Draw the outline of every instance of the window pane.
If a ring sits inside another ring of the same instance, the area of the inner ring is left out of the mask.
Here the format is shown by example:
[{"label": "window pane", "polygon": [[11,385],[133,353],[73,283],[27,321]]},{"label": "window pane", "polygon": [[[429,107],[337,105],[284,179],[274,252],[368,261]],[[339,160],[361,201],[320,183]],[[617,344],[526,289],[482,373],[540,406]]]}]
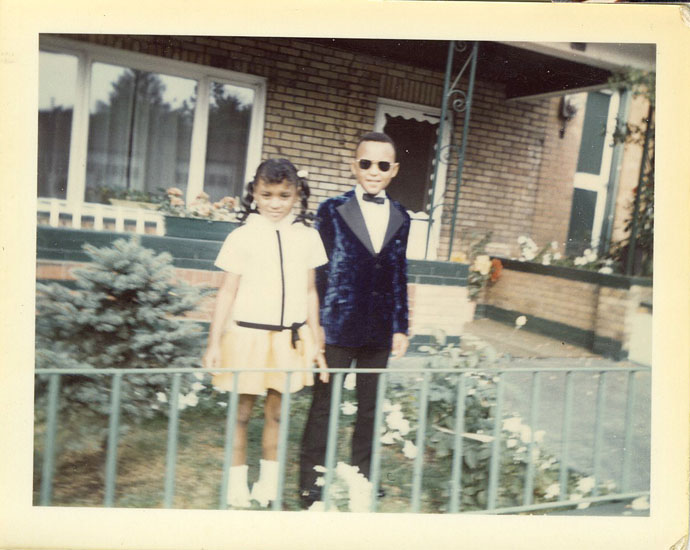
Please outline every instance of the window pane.
[{"label": "window pane", "polygon": [[609,106],[611,95],[599,92],[588,93],[582,137],[577,167],[577,171],[592,174],[599,175],[601,170],[602,157],[605,143],[605,134],[608,117]]},{"label": "window pane", "polygon": [[109,189],[158,193],[163,189],[174,186],[184,191],[187,183],[193,115],[196,99],[196,80],[187,79],[100,63],[94,63],[92,73],[87,167],[86,201],[99,202],[108,196]]},{"label": "window pane", "polygon": [[251,116],[254,99],[254,90],[215,82],[211,82],[210,90],[208,132],[204,184],[204,190],[214,202],[225,196],[242,196],[245,181],[243,181],[246,163]]},{"label": "window pane", "polygon": [[71,131],[76,90],[77,67],[78,63],[77,58],[71,55],[40,52],[39,57],[39,107],[38,148],[38,197],[66,198]]},{"label": "window pane", "polygon": [[569,255],[581,255],[586,249],[591,247],[591,243],[597,197],[598,192],[579,188],[575,188],[574,191],[569,229],[568,240],[566,244],[566,253]]}]

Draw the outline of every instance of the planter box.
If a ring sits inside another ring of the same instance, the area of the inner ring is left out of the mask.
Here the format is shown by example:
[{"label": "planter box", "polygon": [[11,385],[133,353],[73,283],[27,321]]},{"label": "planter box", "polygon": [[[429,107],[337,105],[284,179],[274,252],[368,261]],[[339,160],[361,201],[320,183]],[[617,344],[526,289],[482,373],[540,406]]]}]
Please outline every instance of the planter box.
[{"label": "planter box", "polygon": [[165,236],[195,239],[217,241],[223,241],[231,231],[238,227],[240,224],[236,222],[218,221],[209,220],[194,218],[184,218],[180,217],[165,216]]}]

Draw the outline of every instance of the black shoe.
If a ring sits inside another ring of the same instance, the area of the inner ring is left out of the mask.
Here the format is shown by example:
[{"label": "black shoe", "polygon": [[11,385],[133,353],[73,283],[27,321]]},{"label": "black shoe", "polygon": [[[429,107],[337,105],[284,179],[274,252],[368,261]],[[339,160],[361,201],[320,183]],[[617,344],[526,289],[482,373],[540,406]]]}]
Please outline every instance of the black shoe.
[{"label": "black shoe", "polygon": [[386,495],[386,493],[384,489],[383,488],[379,488],[377,492],[377,498],[380,499],[385,497]]}]

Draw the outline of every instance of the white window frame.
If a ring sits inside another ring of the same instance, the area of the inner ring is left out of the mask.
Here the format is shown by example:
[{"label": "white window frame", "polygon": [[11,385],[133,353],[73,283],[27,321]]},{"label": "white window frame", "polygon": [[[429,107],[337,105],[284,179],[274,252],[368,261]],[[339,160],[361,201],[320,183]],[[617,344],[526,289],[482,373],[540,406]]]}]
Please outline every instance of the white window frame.
[{"label": "white window frame", "polygon": [[266,79],[262,77],[181,61],[52,36],[41,36],[39,40],[39,50],[52,53],[75,55],[78,61],[76,93],[72,124],[66,198],[68,204],[83,203],[85,194],[90,100],[89,94],[92,63],[100,62],[173,76],[194,79],[198,82],[197,98],[193,122],[186,199],[189,204],[203,189],[208,125],[208,103],[210,83],[215,82],[251,88],[255,93],[250,125],[244,181],[249,181],[261,161],[266,104]]},{"label": "white window frame", "polygon": [[[444,207],[444,196],[446,188],[448,164],[441,161],[438,168],[437,181],[433,199],[429,198],[428,205],[434,205],[434,209],[431,215],[433,222],[428,248],[425,253],[429,214],[425,212],[417,212],[409,211],[413,224],[408,251],[409,257],[423,259],[436,260],[440,243],[441,225]],[[439,124],[441,117],[441,109],[436,107],[384,98],[378,98],[375,122],[375,131],[382,131],[386,123],[386,114],[393,116],[401,116],[407,120],[427,121],[433,124]],[[447,123],[443,125],[442,149],[449,145],[451,136],[450,130],[453,126],[452,119],[452,113],[447,113]],[[431,191],[433,181],[429,183],[429,190]]]}]

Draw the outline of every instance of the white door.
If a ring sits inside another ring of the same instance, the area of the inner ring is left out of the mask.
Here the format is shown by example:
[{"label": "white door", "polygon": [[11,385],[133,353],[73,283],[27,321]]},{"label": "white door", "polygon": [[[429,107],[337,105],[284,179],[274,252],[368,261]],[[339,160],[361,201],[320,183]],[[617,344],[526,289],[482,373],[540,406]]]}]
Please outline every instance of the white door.
[{"label": "white door", "polygon": [[[388,134],[396,143],[398,159],[400,166],[399,173],[388,188],[390,196],[405,206],[410,214],[412,221],[408,246],[408,258],[436,260],[439,241],[442,215],[442,200],[445,189],[447,165],[442,161],[439,166],[437,183],[432,202],[431,196],[440,113],[440,109],[421,105],[385,99],[379,99],[374,130]],[[449,143],[451,124],[444,124],[443,147]],[[433,203],[431,232],[428,236],[430,209]]]},{"label": "white door", "polygon": [[615,129],[619,102],[619,94],[606,91],[598,91],[582,96],[580,107],[585,109],[582,135],[576,172],[574,178],[574,191],[566,251],[570,254],[581,254],[585,248],[598,248],[604,216],[608,183],[609,183],[613,149],[613,133]]}]

